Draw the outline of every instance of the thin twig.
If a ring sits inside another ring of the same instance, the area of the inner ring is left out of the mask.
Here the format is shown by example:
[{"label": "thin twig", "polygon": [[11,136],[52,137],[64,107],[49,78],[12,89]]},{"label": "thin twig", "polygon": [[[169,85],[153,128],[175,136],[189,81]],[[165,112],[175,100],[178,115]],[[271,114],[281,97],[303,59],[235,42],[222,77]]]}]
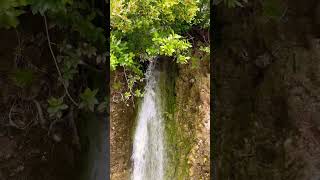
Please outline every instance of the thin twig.
[{"label": "thin twig", "polygon": [[57,62],[56,58],[52,49],[51,44],[48,28],[46,17],[47,16],[43,16],[44,18],[45,26],[46,30],[46,34],[48,42],[48,44],[50,51],[55,63],[56,68],[61,79],[61,81],[65,89],[66,93],[69,98],[73,103],[74,104],[78,107],[79,106],[77,102],[74,101],[74,100],[69,93],[68,89],[66,85],[63,81],[62,75]]}]

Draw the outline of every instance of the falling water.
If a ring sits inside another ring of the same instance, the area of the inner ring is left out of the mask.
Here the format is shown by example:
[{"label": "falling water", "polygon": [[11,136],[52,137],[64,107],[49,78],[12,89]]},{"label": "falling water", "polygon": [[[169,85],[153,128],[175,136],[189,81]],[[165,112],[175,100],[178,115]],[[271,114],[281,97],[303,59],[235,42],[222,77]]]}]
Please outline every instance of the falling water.
[{"label": "falling water", "polygon": [[161,111],[160,101],[158,84],[159,76],[159,72],[155,68],[155,64],[150,62],[146,75],[147,83],[144,92],[144,97],[138,114],[137,125],[134,137],[133,148],[133,153],[131,158],[133,162],[133,167],[132,180],[149,180],[153,179],[162,180],[164,179],[164,155],[164,134],[163,119],[160,113]]}]

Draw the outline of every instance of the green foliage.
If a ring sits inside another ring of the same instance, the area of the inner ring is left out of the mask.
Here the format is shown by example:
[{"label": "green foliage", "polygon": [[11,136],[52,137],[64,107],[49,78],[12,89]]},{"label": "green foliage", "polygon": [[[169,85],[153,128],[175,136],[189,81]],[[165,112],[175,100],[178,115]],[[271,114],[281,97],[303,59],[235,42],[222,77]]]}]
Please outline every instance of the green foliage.
[{"label": "green foliage", "polygon": [[194,24],[204,29],[208,29],[210,26],[210,0],[200,0],[199,3],[199,10],[193,21],[194,21]]},{"label": "green foliage", "polygon": [[210,54],[210,47],[206,46],[200,46],[199,50],[204,52]]},{"label": "green foliage", "polygon": [[26,11],[22,10],[27,6],[30,5],[30,6],[32,10],[33,14],[39,13],[43,15],[48,11],[54,12],[65,11],[65,9],[66,5],[71,3],[73,1],[69,0],[1,0],[0,5],[0,27],[8,29],[12,27],[16,27],[19,23],[18,17]]},{"label": "green foliage", "polygon": [[72,43],[67,43],[67,41],[64,41],[63,43],[59,45],[59,50],[60,54],[57,57],[58,62],[61,64],[62,79],[60,80],[62,81],[68,86],[70,81],[74,80],[74,76],[78,74],[78,65],[82,63],[83,63],[82,59],[96,59],[100,58],[100,61],[96,60],[95,64],[96,63],[102,63],[101,59],[105,57],[105,53],[102,54],[98,52],[97,48],[85,42],[78,42],[78,45],[74,46],[70,44]]},{"label": "green foliage", "polygon": [[52,97],[49,100],[48,98],[48,103],[49,105],[47,111],[48,112],[50,117],[52,118],[56,118],[60,119],[62,115],[62,111],[67,109],[68,107],[68,105],[64,104],[63,99],[64,98],[57,98],[59,99]]},{"label": "green foliage", "polygon": [[[105,47],[106,43],[106,39],[104,35],[104,29],[94,25],[93,22],[98,16],[102,16],[102,13],[92,7],[87,0],[5,0],[0,0],[0,28],[16,28],[19,24],[19,16],[25,13],[32,13],[37,15],[46,16],[49,22],[49,31],[54,28],[64,34],[63,42],[53,42],[54,46],[54,54],[57,60],[58,69],[57,74],[61,83],[56,89],[64,88],[65,90],[63,97],[66,95],[69,97],[81,97],[71,102],[79,108],[83,108],[94,111],[94,106],[99,103],[96,97],[98,90],[91,91],[88,87],[82,94],[69,94],[67,90],[72,88],[73,81],[80,78],[79,70],[79,66],[82,65],[88,68],[96,68],[88,64],[98,65],[106,62],[107,53]],[[67,102],[65,98],[54,98],[52,97],[48,99],[48,113],[51,118],[61,118],[62,112],[68,108]],[[12,73],[11,78],[17,86],[22,87],[29,86],[35,77],[33,72],[29,70],[18,70]],[[99,104],[99,111],[106,111],[105,103]],[[79,107],[77,104],[80,100]]]},{"label": "green foliage", "polygon": [[121,0],[111,0],[111,31],[110,64],[113,71],[120,67],[126,68],[132,75],[135,82],[132,84],[131,80],[127,80],[129,91],[124,94],[126,100],[133,97],[142,95],[135,92],[134,85],[137,81],[137,75],[141,80],[143,75],[141,69],[140,62],[149,61],[160,55],[172,57],[179,63],[186,63],[190,58],[190,49],[192,46],[188,39],[184,36],[192,26],[199,26],[206,29],[209,25],[209,0]]},{"label": "green foliage", "polygon": [[33,81],[35,78],[34,72],[30,70],[26,69],[18,69],[12,73],[11,78],[13,81],[17,86],[22,88],[30,86]]},{"label": "green foliage", "polygon": [[125,92],[124,95],[125,99],[127,100],[131,97],[131,93],[129,92]]},{"label": "green foliage", "polygon": [[98,101],[95,96],[96,96],[98,91],[97,89],[92,91],[91,89],[87,88],[86,88],[84,92],[81,94],[80,95],[81,100],[80,107],[80,108],[84,108],[93,112],[94,110],[95,105],[98,104]]},{"label": "green foliage", "polygon": [[[92,12],[93,9],[89,7],[88,3],[82,0],[78,1],[68,0],[1,0],[0,5],[0,28],[4,28],[8,29],[13,27],[15,28],[19,23],[18,17],[22,14],[28,11],[23,10],[28,6],[30,6],[32,13],[35,14],[40,13],[38,14],[44,15],[46,14],[50,16],[54,19],[56,24],[63,28],[70,28],[74,31],[79,33],[81,37],[88,40],[92,42],[98,42],[102,44],[106,42],[106,40],[103,33],[103,29],[98,27],[94,26],[91,21],[100,13],[96,10]],[[89,15],[85,16],[80,13],[87,11]]]},{"label": "green foliage", "polygon": [[192,65],[191,68],[195,69],[200,67],[199,64],[200,66],[200,61],[206,60],[210,60],[210,48],[208,44],[207,43],[199,42],[198,42],[196,46],[196,51],[193,55],[190,60]]},{"label": "green foliage", "polygon": [[8,29],[12,27],[16,27],[19,23],[19,21],[17,17],[23,13],[24,11],[19,7],[27,5],[27,1],[25,0],[1,0],[0,3],[0,28],[4,28]]},{"label": "green foliage", "polygon": [[134,95],[137,97],[143,97],[143,92],[142,94],[140,89],[136,89]]},{"label": "green foliage", "polygon": [[65,7],[66,5],[71,3],[73,1],[71,0],[45,0],[47,1],[41,0],[27,0],[28,4],[31,5],[32,12],[35,13],[33,14],[39,13],[42,15],[43,15],[48,11],[59,12],[57,11],[65,10]]},{"label": "green foliage", "polygon": [[120,90],[121,88],[121,83],[118,81],[117,81],[112,84],[112,88],[115,90]]},{"label": "green foliage", "polygon": [[[123,42],[115,37],[112,33],[111,35],[110,56],[110,62],[111,70],[115,70],[119,65],[134,69],[135,71],[134,67],[138,66],[136,62],[135,63],[133,59],[134,57],[134,53],[130,52],[128,52],[128,49],[127,42]],[[136,72],[139,73],[139,70]]]},{"label": "green foliage", "polygon": [[123,66],[127,66],[131,69],[135,64],[136,59],[148,60],[153,57],[158,55],[177,56],[186,51],[192,45],[174,31],[181,32],[193,25],[193,21],[199,10],[199,1],[184,0],[179,2],[175,0],[153,0],[149,1],[137,0],[123,1],[113,0],[111,3],[111,25],[112,29],[111,36],[111,66],[114,70],[118,65]]},{"label": "green foliage", "polygon": [[191,46],[191,44],[185,40],[181,40],[182,36],[181,36],[177,34],[173,33],[166,37],[159,37],[156,33],[152,39],[153,43],[154,41],[154,46],[150,49],[145,50],[147,51],[148,55],[152,56],[161,55],[172,56],[176,56],[177,58],[177,62],[182,63],[186,63],[189,58],[190,60],[190,57],[184,56],[184,55]]}]

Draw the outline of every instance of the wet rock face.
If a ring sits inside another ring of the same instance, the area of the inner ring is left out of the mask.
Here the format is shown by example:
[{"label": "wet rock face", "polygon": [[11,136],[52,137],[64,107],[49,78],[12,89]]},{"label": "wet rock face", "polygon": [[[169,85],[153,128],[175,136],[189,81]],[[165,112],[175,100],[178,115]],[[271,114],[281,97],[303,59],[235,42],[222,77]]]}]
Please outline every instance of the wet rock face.
[{"label": "wet rock face", "polygon": [[[307,180],[320,178],[319,174],[320,170],[320,145],[319,117],[320,107],[320,78],[319,74],[320,62],[320,47],[315,35],[307,31],[302,38],[294,38],[300,34],[296,30],[288,31],[294,29],[292,25],[293,17],[289,14],[288,23],[257,23],[258,16],[249,15],[248,17],[234,16],[232,26],[237,27],[241,26],[247,30],[240,31],[236,29],[225,27],[229,31],[222,31],[225,38],[222,43],[224,47],[216,50],[215,62],[213,72],[217,87],[215,92],[217,97],[215,114],[216,120],[214,124],[218,134],[215,154],[217,169],[217,179],[244,180],[251,179],[268,180],[272,179]],[[243,48],[247,50],[249,59],[243,62],[236,54],[241,54]],[[258,54],[263,54],[270,51],[272,60],[267,60]],[[250,33],[251,29],[266,29],[258,34]],[[270,33],[266,30],[271,26],[275,27],[277,33]],[[301,14],[306,21],[311,22],[312,16],[308,17]],[[309,46],[305,46],[303,40],[304,36],[309,42]],[[229,46],[233,46],[232,54],[228,52]],[[247,42],[246,46],[239,46],[242,42]],[[263,42],[259,47],[257,42]],[[281,34],[281,38],[274,38]],[[295,9],[300,7],[289,7]],[[305,8],[300,10],[304,12]]]}]

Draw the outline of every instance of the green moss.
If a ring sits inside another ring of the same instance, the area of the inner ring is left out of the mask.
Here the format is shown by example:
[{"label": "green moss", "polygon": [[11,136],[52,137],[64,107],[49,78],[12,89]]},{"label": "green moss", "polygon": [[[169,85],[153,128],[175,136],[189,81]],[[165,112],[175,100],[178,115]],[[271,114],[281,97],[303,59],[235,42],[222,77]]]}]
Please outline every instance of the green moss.
[{"label": "green moss", "polygon": [[169,179],[176,177],[177,165],[179,161],[178,146],[177,144],[178,140],[177,122],[174,120],[175,102],[174,92],[175,82],[174,72],[173,72],[169,70],[165,70],[161,72],[160,77],[159,87],[161,96],[162,97],[162,108],[163,114],[165,121],[165,129],[167,160],[166,178]]},{"label": "green moss", "polygon": [[169,62],[163,62],[163,67],[160,75],[160,79],[159,86],[162,99],[162,110],[165,121],[166,152],[167,154],[166,175],[166,179],[175,179],[182,180],[188,178],[188,172],[189,168],[188,163],[188,155],[191,149],[192,140],[193,138],[189,137],[183,129],[182,124],[176,118],[175,113],[179,110],[176,101],[176,95],[175,97],[177,70],[177,66],[172,64]]}]

